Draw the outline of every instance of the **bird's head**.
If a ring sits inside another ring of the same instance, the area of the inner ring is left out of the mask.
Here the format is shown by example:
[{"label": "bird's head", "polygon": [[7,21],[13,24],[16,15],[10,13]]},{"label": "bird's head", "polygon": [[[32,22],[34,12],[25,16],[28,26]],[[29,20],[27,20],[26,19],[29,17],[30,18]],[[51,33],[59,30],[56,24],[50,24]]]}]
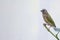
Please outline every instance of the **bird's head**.
[{"label": "bird's head", "polygon": [[42,9],[41,11],[42,13],[46,13],[48,11],[46,9]]}]

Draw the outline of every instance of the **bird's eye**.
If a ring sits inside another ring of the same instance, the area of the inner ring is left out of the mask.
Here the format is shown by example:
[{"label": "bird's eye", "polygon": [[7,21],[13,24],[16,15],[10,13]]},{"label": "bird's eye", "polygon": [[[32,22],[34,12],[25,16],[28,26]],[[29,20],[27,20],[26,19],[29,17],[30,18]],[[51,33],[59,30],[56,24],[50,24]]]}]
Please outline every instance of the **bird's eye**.
[{"label": "bird's eye", "polygon": [[46,9],[42,9],[41,12],[46,12]]},{"label": "bird's eye", "polygon": [[44,12],[46,10],[41,10],[41,12]]},{"label": "bird's eye", "polygon": [[41,10],[44,12],[46,10]]}]

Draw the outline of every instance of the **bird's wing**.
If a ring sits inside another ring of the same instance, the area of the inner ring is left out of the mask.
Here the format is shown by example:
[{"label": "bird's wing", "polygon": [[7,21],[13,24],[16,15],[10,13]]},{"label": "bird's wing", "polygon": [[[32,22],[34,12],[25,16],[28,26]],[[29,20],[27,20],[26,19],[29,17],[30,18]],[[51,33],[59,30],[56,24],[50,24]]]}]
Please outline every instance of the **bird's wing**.
[{"label": "bird's wing", "polygon": [[54,27],[55,25],[55,24],[53,20],[49,14],[48,14],[47,19]]}]

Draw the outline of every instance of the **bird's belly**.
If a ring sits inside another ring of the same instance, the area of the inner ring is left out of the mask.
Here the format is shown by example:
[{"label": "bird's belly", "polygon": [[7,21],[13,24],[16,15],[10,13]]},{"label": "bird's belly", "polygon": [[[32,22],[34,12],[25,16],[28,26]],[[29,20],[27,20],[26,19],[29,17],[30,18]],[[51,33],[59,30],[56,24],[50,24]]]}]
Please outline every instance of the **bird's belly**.
[{"label": "bird's belly", "polygon": [[49,19],[48,21],[46,16],[43,16],[43,18],[46,23],[47,24],[51,26],[53,26],[49,21]]}]

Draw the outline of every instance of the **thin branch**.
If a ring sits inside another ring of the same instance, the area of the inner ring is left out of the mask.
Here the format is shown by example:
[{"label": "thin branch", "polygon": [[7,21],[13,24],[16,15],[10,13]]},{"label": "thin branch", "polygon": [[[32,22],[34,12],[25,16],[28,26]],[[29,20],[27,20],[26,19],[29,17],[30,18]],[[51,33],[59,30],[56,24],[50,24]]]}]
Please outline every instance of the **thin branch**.
[{"label": "thin branch", "polygon": [[46,25],[47,24],[43,24],[44,26],[47,30],[49,32],[58,40],[60,39],[55,35],[54,34],[54,33],[50,31]]},{"label": "thin branch", "polygon": [[58,36],[59,32],[55,35]]}]

